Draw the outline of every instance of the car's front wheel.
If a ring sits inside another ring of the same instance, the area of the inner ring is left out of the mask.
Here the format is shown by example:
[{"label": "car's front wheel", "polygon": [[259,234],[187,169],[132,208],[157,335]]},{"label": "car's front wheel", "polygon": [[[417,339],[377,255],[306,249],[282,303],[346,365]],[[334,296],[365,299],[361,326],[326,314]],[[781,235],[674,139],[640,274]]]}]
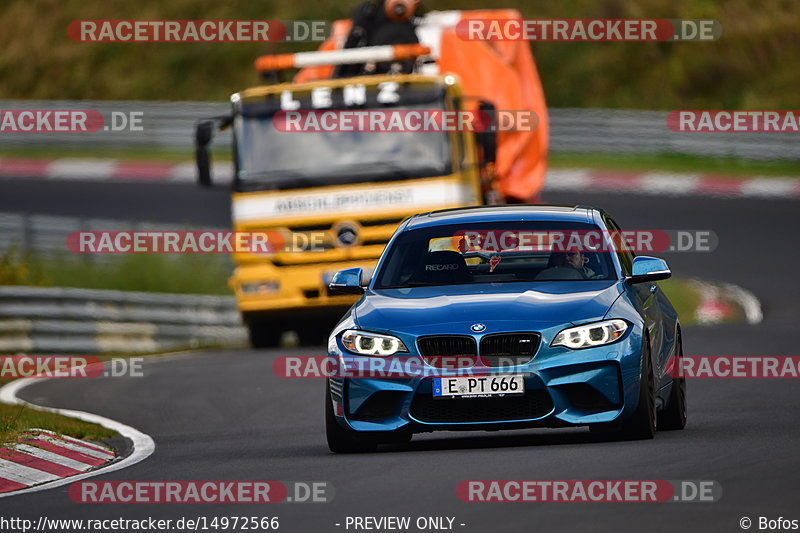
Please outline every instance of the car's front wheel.
[{"label": "car's front wheel", "polygon": [[335,453],[363,453],[375,451],[378,443],[367,440],[360,440],[354,437],[353,432],[348,431],[340,426],[336,419],[330,392],[330,385],[326,383],[325,397],[325,414],[326,436],[328,445],[330,450]]},{"label": "car's front wheel", "polygon": [[[686,383],[684,378],[680,378],[674,377],[669,399],[666,408],[659,414],[658,421],[658,430],[680,430],[684,429],[687,419]],[[682,368],[680,360],[683,356],[682,341],[680,335],[678,335],[677,342],[677,361],[673,367],[678,369]]]},{"label": "car's front wheel", "polygon": [[637,408],[633,415],[622,423],[619,433],[620,438],[632,440],[652,439],[655,435],[657,424],[656,393],[655,373],[652,367],[648,338],[644,338],[641,356],[642,360],[642,367],[639,391],[639,400]]}]

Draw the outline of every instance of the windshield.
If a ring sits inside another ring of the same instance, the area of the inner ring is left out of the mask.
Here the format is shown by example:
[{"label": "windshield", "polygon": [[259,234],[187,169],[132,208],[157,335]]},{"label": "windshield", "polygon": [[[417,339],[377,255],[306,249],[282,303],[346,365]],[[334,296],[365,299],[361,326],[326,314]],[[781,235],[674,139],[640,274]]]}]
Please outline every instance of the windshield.
[{"label": "windshield", "polygon": [[[322,131],[290,132],[280,131],[273,125],[272,114],[252,117],[237,116],[238,181],[241,188],[272,188],[276,189],[389,180],[441,176],[450,173],[450,148],[447,132],[392,131],[388,132],[328,132]],[[417,104],[410,106],[393,106],[392,109],[444,109],[441,103]]]},{"label": "windshield", "polygon": [[[618,279],[607,247],[597,246],[598,251],[591,251],[591,247],[567,245],[568,240],[572,236],[600,235],[603,231],[591,224],[567,222],[529,222],[510,221],[475,224],[438,226],[407,231],[399,235],[390,248],[376,278],[375,289],[462,284],[556,281],[585,281]],[[559,236],[566,236],[567,240],[562,240]]]}]

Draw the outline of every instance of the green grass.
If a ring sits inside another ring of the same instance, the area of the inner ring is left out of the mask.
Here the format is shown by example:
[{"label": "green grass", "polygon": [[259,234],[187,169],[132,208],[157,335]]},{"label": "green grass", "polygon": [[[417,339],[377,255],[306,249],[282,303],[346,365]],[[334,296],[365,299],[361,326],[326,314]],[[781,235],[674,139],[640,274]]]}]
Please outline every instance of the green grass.
[{"label": "green grass", "polygon": [[674,307],[683,325],[690,325],[696,323],[695,312],[700,303],[700,295],[696,289],[686,280],[678,278],[673,278],[659,282],[659,285]]},{"label": "green grass", "polygon": [[116,436],[116,432],[95,424],[85,422],[50,412],[38,411],[23,405],[12,405],[0,403],[0,445],[17,442],[20,435],[33,428],[45,429],[76,438],[95,441],[100,441]]},{"label": "green grass", "polygon": [[0,255],[0,285],[50,286],[190,294],[228,295],[232,293],[226,283],[232,269],[230,258],[225,255],[197,254],[133,254],[114,257],[104,262],[83,257],[63,256],[56,260],[43,258],[34,254],[20,254],[13,248]]},{"label": "green grass", "polygon": [[638,171],[657,171],[687,173],[717,174],[734,177],[768,176],[800,177],[800,162],[785,160],[776,160],[760,161],[745,159],[708,157],[666,153],[662,154],[571,153],[550,153],[549,165],[554,168],[572,168],[576,167],[598,169]]}]

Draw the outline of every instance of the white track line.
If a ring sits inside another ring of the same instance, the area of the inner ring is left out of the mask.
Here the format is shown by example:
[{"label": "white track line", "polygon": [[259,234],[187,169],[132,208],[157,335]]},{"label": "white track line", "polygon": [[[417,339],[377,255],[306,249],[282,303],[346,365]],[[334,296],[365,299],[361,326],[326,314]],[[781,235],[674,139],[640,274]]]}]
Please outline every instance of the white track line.
[{"label": "white track line", "polygon": [[92,466],[67,457],[62,456],[56,453],[45,450],[26,444],[18,444],[13,446],[14,450],[19,451],[40,459],[79,471],[85,471],[90,470]]},{"label": "white track line", "polygon": [[98,424],[108,429],[115,431],[132,441],[133,447],[131,454],[118,461],[85,473],[58,479],[50,482],[25,489],[0,494],[0,498],[45,490],[68,484],[91,477],[123,469],[140,462],[150,456],[155,451],[155,443],[151,437],[131,427],[114,420],[94,414],[80,411],[38,406],[20,399],[17,395],[24,388],[47,378],[26,378],[13,381],[0,388],[0,401],[11,404],[26,405],[35,410],[51,412],[78,419],[86,422]]}]

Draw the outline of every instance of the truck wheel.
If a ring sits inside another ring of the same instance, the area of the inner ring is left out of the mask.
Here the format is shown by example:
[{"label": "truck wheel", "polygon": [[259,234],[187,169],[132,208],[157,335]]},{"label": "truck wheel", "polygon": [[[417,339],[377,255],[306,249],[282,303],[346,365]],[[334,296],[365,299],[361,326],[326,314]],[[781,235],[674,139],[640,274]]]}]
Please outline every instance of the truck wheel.
[{"label": "truck wheel", "polygon": [[325,397],[325,417],[326,435],[328,446],[331,452],[338,453],[363,453],[374,452],[377,448],[377,442],[366,440],[359,440],[354,437],[353,433],[342,428],[337,421],[333,409],[333,404],[330,393],[330,386],[326,382]]},{"label": "truck wheel", "polygon": [[[680,430],[685,428],[687,417],[686,383],[684,378],[673,378],[673,382],[667,407],[659,414],[658,425],[658,430]],[[677,341],[678,343],[678,358],[683,357],[682,341],[679,333]],[[677,368],[682,368],[678,365]]]},{"label": "truck wheel", "polygon": [[298,341],[301,346],[323,346],[327,343],[327,338],[330,328],[324,328],[314,324],[310,324],[296,330]]},{"label": "truck wheel", "polygon": [[630,418],[623,422],[617,437],[630,440],[652,439],[655,435],[657,423],[655,376],[650,359],[649,341],[645,337],[641,353],[642,361],[642,370],[639,391],[639,399],[637,409]]},{"label": "truck wheel", "polygon": [[247,321],[247,325],[250,343],[253,348],[259,349],[279,347],[283,332],[281,327],[276,324],[261,320],[252,319]]}]

